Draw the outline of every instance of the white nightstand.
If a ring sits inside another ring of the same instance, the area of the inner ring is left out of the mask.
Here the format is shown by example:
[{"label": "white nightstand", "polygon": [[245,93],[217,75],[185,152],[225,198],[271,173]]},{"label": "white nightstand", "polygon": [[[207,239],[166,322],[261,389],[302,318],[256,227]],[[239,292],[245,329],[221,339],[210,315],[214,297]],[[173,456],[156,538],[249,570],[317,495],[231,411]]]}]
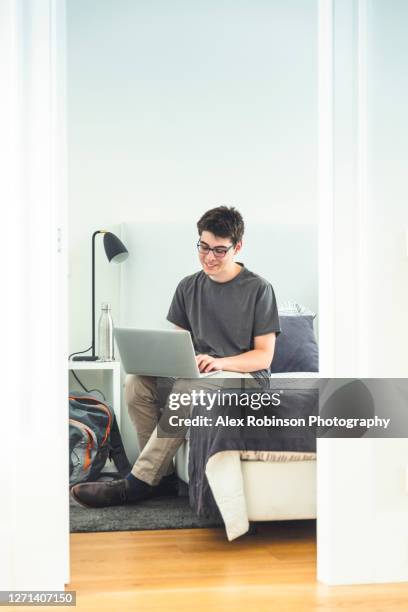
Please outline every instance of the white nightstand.
[{"label": "white nightstand", "polygon": [[73,391],[75,390],[84,392],[70,371],[74,370],[81,381],[88,389],[98,388],[104,393],[106,400],[113,408],[117,421],[119,429],[121,429],[121,365],[119,361],[103,362],[95,361],[91,362],[87,361],[74,361],[70,360],[68,363],[68,368],[70,372],[69,381],[69,390]]}]

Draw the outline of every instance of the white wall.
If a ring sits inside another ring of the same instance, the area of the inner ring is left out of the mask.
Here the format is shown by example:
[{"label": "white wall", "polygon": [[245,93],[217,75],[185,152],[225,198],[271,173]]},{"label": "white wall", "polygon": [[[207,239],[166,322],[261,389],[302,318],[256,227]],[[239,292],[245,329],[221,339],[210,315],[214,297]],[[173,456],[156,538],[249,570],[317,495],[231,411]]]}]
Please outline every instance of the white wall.
[{"label": "white wall", "polygon": [[[70,0],[68,4],[68,112],[70,236],[70,351],[85,349],[90,345],[90,265],[91,233],[98,228],[112,229],[122,222],[133,221],[168,223],[169,235],[176,222],[190,223],[194,241],[196,219],[211,206],[222,204],[236,205],[250,222],[317,226],[316,182],[317,128],[316,69],[316,2],[311,0],[204,1],[126,0]],[[97,306],[104,300],[112,302],[114,319],[118,320],[119,268],[110,268],[98,247]],[[276,264],[285,269],[285,256]],[[144,256],[155,258],[154,248]],[[316,279],[317,262],[310,275]]]}]

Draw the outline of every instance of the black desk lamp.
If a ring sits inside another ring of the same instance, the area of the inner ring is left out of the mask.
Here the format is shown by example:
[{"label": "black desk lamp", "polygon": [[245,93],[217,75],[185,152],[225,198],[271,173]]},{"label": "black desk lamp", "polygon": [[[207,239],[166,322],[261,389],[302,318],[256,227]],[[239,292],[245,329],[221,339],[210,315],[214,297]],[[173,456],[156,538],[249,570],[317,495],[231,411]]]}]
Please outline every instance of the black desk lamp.
[{"label": "black desk lamp", "polygon": [[106,255],[109,262],[121,263],[126,260],[129,254],[126,248],[118,237],[112,233],[102,230],[98,230],[93,233],[92,238],[92,346],[88,350],[92,349],[92,355],[83,356],[78,353],[73,357],[73,361],[95,361],[99,358],[95,353],[95,239],[97,234],[103,234],[104,236],[103,242]]}]

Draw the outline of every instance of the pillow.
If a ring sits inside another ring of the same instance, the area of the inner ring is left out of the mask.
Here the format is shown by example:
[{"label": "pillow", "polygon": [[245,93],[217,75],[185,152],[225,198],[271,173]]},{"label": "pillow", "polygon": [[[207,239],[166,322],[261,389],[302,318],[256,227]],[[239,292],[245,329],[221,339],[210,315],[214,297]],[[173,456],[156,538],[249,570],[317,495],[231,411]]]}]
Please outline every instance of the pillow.
[{"label": "pillow", "polygon": [[305,314],[310,315],[315,319],[316,314],[304,306],[292,300],[288,300],[284,302],[279,302],[278,306],[279,314],[286,315],[295,314],[299,315],[300,314]]},{"label": "pillow", "polygon": [[290,372],[318,372],[319,367],[318,356],[318,347],[314,333],[313,322],[315,315],[298,305],[300,309],[280,309],[279,312],[281,331],[276,340],[275,350],[273,360],[271,366],[271,373]]}]

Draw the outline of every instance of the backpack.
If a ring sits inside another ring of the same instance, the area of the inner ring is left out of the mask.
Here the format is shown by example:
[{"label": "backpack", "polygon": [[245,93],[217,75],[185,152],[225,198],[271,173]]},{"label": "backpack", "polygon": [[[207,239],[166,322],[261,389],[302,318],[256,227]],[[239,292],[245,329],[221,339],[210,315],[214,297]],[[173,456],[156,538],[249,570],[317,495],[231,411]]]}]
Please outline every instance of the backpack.
[{"label": "backpack", "polygon": [[130,472],[131,466],[126,455],[114,412],[109,404],[90,394],[81,394],[76,392],[69,395],[69,443],[70,453],[69,480],[70,486],[79,482],[97,480],[108,458],[113,461],[119,473],[119,477],[124,477]]}]

